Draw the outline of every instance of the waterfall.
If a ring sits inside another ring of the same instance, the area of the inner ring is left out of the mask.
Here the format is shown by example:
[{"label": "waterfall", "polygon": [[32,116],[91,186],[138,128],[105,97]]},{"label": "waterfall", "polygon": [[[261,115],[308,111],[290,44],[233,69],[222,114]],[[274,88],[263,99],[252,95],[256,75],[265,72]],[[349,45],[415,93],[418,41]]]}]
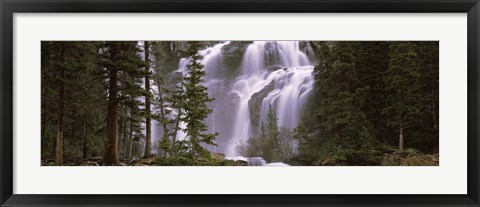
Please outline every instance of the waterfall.
[{"label": "waterfall", "polygon": [[312,75],[313,70],[313,66],[303,66],[301,67],[289,68],[285,70],[279,70],[272,73],[276,75],[275,82],[275,89],[264,98],[261,109],[261,120],[265,123],[268,110],[270,106],[274,107],[278,120],[278,125],[281,127],[286,127],[292,129],[297,127],[300,116],[301,110],[309,94],[313,87],[313,79]]},{"label": "waterfall", "polygon": [[[203,56],[201,62],[204,66],[204,68],[203,68],[206,72],[207,80],[209,76],[215,75],[215,73],[219,68],[221,71],[222,63],[222,53],[221,48],[226,45],[230,44],[230,41],[225,41],[227,42],[220,43],[213,46],[199,51],[199,54]],[[179,68],[176,72],[180,72],[185,76],[188,74],[187,65],[190,61],[190,58],[181,58],[179,62]]]},{"label": "waterfall", "polygon": [[[273,90],[269,91],[261,102],[259,124],[264,121],[270,104],[277,114],[279,126],[292,129],[297,126],[302,109],[313,87],[313,65],[312,61],[313,50],[308,42],[302,44],[298,41],[255,41],[246,47],[239,65],[237,76],[231,79],[217,76],[224,70],[235,70],[235,68],[224,68],[222,48],[231,42],[223,42],[199,51],[204,57],[202,63],[206,72],[204,85],[208,87],[209,96],[216,98],[214,103],[209,104],[210,108],[214,110],[208,121],[210,131],[221,131],[217,140],[218,148],[213,148],[216,152],[224,153],[226,157],[236,157],[235,147],[238,143],[248,140],[253,134],[249,102],[253,95],[265,89],[269,85],[274,84]],[[186,58],[181,58],[178,71],[185,75],[189,74],[186,66],[190,60]],[[252,160],[252,164],[270,165],[258,159]],[[186,136],[182,132],[179,136]]]},{"label": "waterfall", "polygon": [[[261,121],[264,121],[270,105],[273,106],[279,121],[279,126],[286,127],[293,129],[297,126],[301,111],[301,108],[304,104],[313,86],[313,79],[312,75],[313,69],[308,57],[300,48],[298,41],[283,41],[273,42],[255,41],[247,47],[241,65],[242,75],[236,79],[233,85],[233,90],[240,96],[239,109],[233,127],[233,134],[224,153],[228,156],[235,156],[235,146],[240,142],[245,141],[251,137],[252,129],[249,107],[249,101],[253,95],[264,88],[273,81],[275,84],[275,89],[268,94],[263,101],[260,114]],[[269,71],[270,66],[277,65],[276,71]]]},{"label": "waterfall", "polygon": [[[210,84],[216,81],[210,77],[214,76],[217,69],[221,68],[222,64],[222,54],[221,49],[224,45],[228,45],[231,41],[227,41],[222,43],[214,45],[213,47],[209,47],[203,50],[198,51],[203,57],[201,62],[204,66],[204,70],[206,71],[206,76],[203,80],[209,80],[211,81],[206,81],[202,84],[204,84],[211,89]],[[181,73],[184,77],[188,75],[188,70],[187,66],[190,62],[190,58],[181,58],[179,62],[177,72]],[[184,140],[187,134],[182,130],[178,130],[176,138],[178,140]],[[187,124],[182,121],[179,125],[179,129],[184,129]],[[214,124],[208,125],[214,129],[215,129]]]},{"label": "waterfall", "polygon": [[259,72],[264,69],[265,65],[265,42],[261,41],[254,41],[253,43],[248,46],[245,52],[242,62],[241,71],[242,69],[242,75],[251,75]]},{"label": "waterfall", "polygon": [[300,50],[299,43],[298,41],[279,41],[278,43],[277,41],[278,47],[278,49],[280,64],[285,67],[296,67],[301,66],[310,65],[310,61],[308,59],[307,55]]}]

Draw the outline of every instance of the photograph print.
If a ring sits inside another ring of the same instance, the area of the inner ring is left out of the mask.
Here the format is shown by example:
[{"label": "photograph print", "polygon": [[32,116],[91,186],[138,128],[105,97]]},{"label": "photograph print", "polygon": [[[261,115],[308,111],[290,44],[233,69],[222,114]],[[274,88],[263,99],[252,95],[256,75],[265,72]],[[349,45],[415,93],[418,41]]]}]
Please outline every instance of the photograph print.
[{"label": "photograph print", "polygon": [[41,41],[41,166],[263,166],[267,167],[314,166],[439,166],[439,41],[145,41]]}]

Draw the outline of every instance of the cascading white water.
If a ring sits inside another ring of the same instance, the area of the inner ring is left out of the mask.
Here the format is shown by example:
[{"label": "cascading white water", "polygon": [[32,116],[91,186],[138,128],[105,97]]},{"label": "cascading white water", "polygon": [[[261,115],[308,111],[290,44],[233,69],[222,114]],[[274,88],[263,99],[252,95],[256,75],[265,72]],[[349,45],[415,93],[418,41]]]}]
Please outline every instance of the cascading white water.
[{"label": "cascading white water", "polygon": [[[224,153],[228,156],[235,156],[235,145],[250,138],[252,130],[250,113],[249,108],[249,101],[253,95],[264,88],[274,80],[275,85],[275,89],[269,93],[262,103],[260,120],[265,120],[269,105],[273,106],[279,120],[279,126],[293,128],[297,126],[300,115],[301,109],[313,86],[313,78],[312,76],[313,68],[306,54],[301,51],[299,45],[299,41],[284,41],[272,42],[256,41],[248,46],[242,61],[242,75],[236,79],[232,89],[240,96],[239,107],[233,129],[233,134]],[[272,65],[264,65],[267,57],[270,64],[278,63],[279,69],[271,72],[267,69]]]},{"label": "cascading white water", "polygon": [[305,46],[303,51],[308,58],[309,56],[309,59],[314,59],[314,53],[313,49],[309,43],[308,42]]},{"label": "cascading white water", "polygon": [[241,67],[242,75],[250,76],[251,75],[262,71],[265,67],[265,42],[261,41],[255,41],[247,47],[243,58]]},{"label": "cascading white water", "polygon": [[[210,77],[214,75],[214,70],[222,66],[222,54],[221,49],[224,45],[228,45],[231,41],[226,41],[226,42],[214,45],[213,47],[209,47],[203,50],[198,51],[203,57],[201,61],[204,66],[204,70],[206,71],[206,80],[203,84],[207,85],[207,88],[211,82],[216,81]],[[179,69],[176,71],[182,73],[183,77],[188,76],[188,71],[187,66],[190,61],[189,58],[181,58],[179,62]],[[178,130],[176,138],[177,140],[181,140],[185,139],[186,133],[182,130]],[[179,128],[183,130],[186,126],[186,123],[180,121]],[[215,126],[211,124],[210,127]]]},{"label": "cascading white water", "polygon": [[297,127],[301,110],[309,94],[313,87],[313,77],[312,79],[313,66],[305,66],[299,67],[289,68],[285,70],[278,70],[272,73],[277,73],[275,79],[275,89],[263,99],[261,110],[261,120],[264,124],[269,108],[271,105],[277,114],[278,122],[279,127],[286,127],[292,129]]},{"label": "cascading white water", "polygon": [[268,75],[269,72],[263,70],[263,73],[241,76],[235,79],[232,90],[235,93],[240,97],[239,106],[237,111],[232,113],[236,113],[234,124],[232,127],[233,131],[232,137],[229,140],[224,153],[228,156],[235,156],[235,145],[250,138],[252,130],[249,106],[249,101],[253,95],[265,87],[271,82],[277,78],[279,73],[277,71],[273,72]]},{"label": "cascading white water", "polygon": [[[296,128],[301,111],[313,86],[314,80],[312,76],[313,68],[310,57],[314,54],[311,47],[307,41],[305,47],[300,47],[300,41],[255,41],[246,47],[240,66],[238,76],[232,80],[225,78],[218,78],[216,74],[223,70],[223,60],[222,47],[231,43],[229,42],[220,43],[206,49],[199,51],[204,57],[202,61],[206,73],[204,85],[208,86],[209,94],[215,98],[217,93],[223,93],[228,104],[212,104],[213,114],[218,114],[226,119],[231,119],[231,124],[223,127],[223,131],[217,139],[220,143],[217,152],[224,153],[226,157],[236,157],[235,147],[240,141],[245,141],[251,137],[252,131],[249,103],[253,95],[264,89],[273,82],[275,88],[263,99],[260,114],[260,122],[264,120],[271,104],[276,113],[281,127]],[[183,75],[188,75],[187,65],[189,60],[184,58],[180,60],[178,72],[182,72]],[[215,123],[223,122],[215,120],[217,116],[213,115],[208,121],[211,132],[218,130]],[[186,136],[181,132],[178,138]],[[220,110],[224,113],[215,113]],[[215,100],[220,102],[223,100]]]},{"label": "cascading white water", "polygon": [[[209,47],[203,50],[199,50],[199,54],[203,56],[201,62],[204,66],[204,68],[202,68],[206,71],[207,79],[209,75],[213,75],[214,70],[215,70],[222,66],[222,52],[221,50],[223,46],[230,44],[230,40],[222,43],[214,45],[213,47]],[[191,59],[187,58],[181,58],[179,63],[179,67],[177,71],[177,72],[181,72],[184,76],[188,75],[187,65]]]},{"label": "cascading white water", "polygon": [[298,41],[278,41],[277,43],[278,45],[278,49],[280,65],[281,65],[285,67],[294,67],[310,65],[310,62],[306,54],[305,54],[300,50],[299,43]]},{"label": "cascading white water", "polygon": [[246,160],[249,167],[250,166],[268,166],[277,167],[290,166],[284,163],[278,162],[268,163],[261,157],[252,157],[254,158],[249,158]]}]

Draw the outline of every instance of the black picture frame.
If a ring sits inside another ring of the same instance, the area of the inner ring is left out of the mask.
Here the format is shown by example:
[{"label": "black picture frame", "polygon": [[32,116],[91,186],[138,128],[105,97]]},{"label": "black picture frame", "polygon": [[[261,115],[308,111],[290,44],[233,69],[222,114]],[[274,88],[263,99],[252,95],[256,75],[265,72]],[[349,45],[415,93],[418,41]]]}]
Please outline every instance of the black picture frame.
[{"label": "black picture frame", "polygon": [[[0,202],[1,206],[480,206],[479,175],[479,130],[478,126],[479,110],[479,52],[480,44],[479,39],[480,5],[478,0],[335,0],[175,0],[86,0],[82,1],[52,0],[0,0],[1,18],[1,51],[0,112],[1,116],[0,135]],[[319,12],[338,13],[468,13],[468,115],[468,193],[464,195],[314,195],[29,195],[13,194],[13,120],[13,38],[13,14],[18,13],[157,13],[155,12],[174,13],[226,13],[281,13],[315,13]]]}]

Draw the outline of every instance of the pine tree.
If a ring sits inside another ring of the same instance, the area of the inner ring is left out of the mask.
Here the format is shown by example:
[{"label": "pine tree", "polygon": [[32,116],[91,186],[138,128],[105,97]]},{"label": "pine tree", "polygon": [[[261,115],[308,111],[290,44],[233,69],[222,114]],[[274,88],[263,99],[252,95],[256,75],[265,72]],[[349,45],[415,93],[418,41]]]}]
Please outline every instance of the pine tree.
[{"label": "pine tree", "polygon": [[[159,122],[162,127],[163,133],[159,145],[161,151],[163,151],[165,157],[169,156],[174,156],[175,152],[174,147],[176,140],[176,133],[171,133],[172,125],[176,124],[173,128],[174,132],[178,130],[178,125],[181,118],[179,115],[176,119],[172,117],[172,107],[182,105],[176,103],[181,100],[175,98],[181,97],[181,93],[178,97],[178,91],[172,94],[167,82],[170,77],[169,72],[163,64],[155,64],[156,71],[152,78],[155,84],[157,90],[154,92],[156,97],[155,101],[155,105],[158,111],[154,116],[155,120]],[[165,46],[164,42],[154,42],[152,46],[153,53],[156,59],[166,59],[164,52]],[[183,109],[176,107],[176,111],[180,111]],[[182,113],[177,113],[178,115]]]},{"label": "pine tree", "polygon": [[328,158],[333,158],[338,162],[342,162],[352,164],[366,164],[371,161],[361,159],[364,153],[371,149],[375,139],[371,126],[362,110],[366,97],[366,92],[370,88],[361,83],[360,76],[356,63],[359,47],[358,42],[336,42],[322,46],[326,51],[322,53],[320,62],[315,68],[315,72],[316,84],[315,89],[316,97],[320,97],[317,104],[317,111],[315,115],[315,127],[314,136],[301,142],[300,149],[305,149],[301,153],[310,158],[312,162]]},{"label": "pine tree", "polygon": [[262,142],[263,150],[263,155],[262,157],[268,162],[276,161],[280,161],[279,158],[279,151],[278,147],[279,143],[279,136],[278,119],[276,113],[273,109],[272,105],[269,105],[269,108],[267,114],[266,125],[265,130],[261,130],[261,134],[265,134],[264,141]]},{"label": "pine tree", "polygon": [[138,69],[143,66],[143,62],[138,55],[139,49],[136,42],[105,42],[104,46],[102,63],[105,68],[108,75],[108,92],[107,115],[107,140],[105,146],[105,153],[104,161],[105,165],[113,165],[117,164],[119,156],[118,151],[117,122],[118,110],[117,112],[118,104],[123,100],[128,99],[124,97],[119,97],[119,91],[122,90],[125,94],[129,94],[133,96],[138,96],[139,86],[123,80],[123,85],[119,85],[119,72],[124,73],[134,78],[141,76]]},{"label": "pine tree", "polygon": [[57,84],[57,67],[55,66],[56,54],[55,55],[56,50],[52,42],[41,41],[41,46],[41,98],[42,96],[41,103],[41,130],[42,159],[45,159],[46,156],[55,156],[56,129],[55,124],[57,118],[54,115],[56,111],[57,90],[54,89]]},{"label": "pine tree", "polygon": [[[42,142],[46,140],[52,134],[49,129],[55,128],[55,148],[54,152],[56,165],[63,165],[64,161],[63,154],[67,146],[71,155],[70,145],[65,145],[65,140],[70,143],[81,144],[86,148],[86,138],[87,132],[86,119],[93,119],[93,116],[101,116],[101,113],[92,115],[90,107],[96,104],[90,100],[93,99],[98,100],[97,92],[92,94],[102,86],[96,81],[92,79],[92,71],[96,69],[96,55],[98,47],[95,42],[73,42],[60,41],[56,42],[42,42]],[[51,125],[52,121],[55,121],[55,126]],[[82,138],[83,142],[80,142],[78,138]],[[80,123],[78,120],[84,120]]]},{"label": "pine tree", "polygon": [[385,75],[385,72],[389,65],[389,42],[385,41],[366,41],[364,42],[359,42],[358,53],[356,57],[356,66],[360,75],[359,80],[362,87],[368,86],[368,90],[365,91],[365,104],[363,104],[362,110],[365,114],[367,118],[372,125],[372,131],[378,139],[378,141],[388,145],[390,140],[386,138],[395,136],[388,129],[387,125],[385,123],[385,118],[382,114],[382,111],[386,104],[385,101],[385,83],[383,79]]},{"label": "pine tree", "polygon": [[187,126],[184,130],[189,138],[189,143],[191,146],[191,155],[193,158],[199,155],[203,157],[209,157],[208,151],[200,145],[203,143],[210,145],[216,145],[214,141],[218,133],[208,133],[208,127],[204,120],[207,118],[208,114],[212,112],[212,110],[208,108],[207,104],[215,99],[208,97],[207,88],[201,84],[203,81],[203,77],[205,74],[204,67],[200,61],[203,57],[197,52],[199,48],[199,42],[190,42],[190,49],[189,53],[190,57],[190,62],[187,66],[188,70],[188,75],[184,78],[183,87],[185,88],[184,99],[185,116],[183,119]]},{"label": "pine tree", "polygon": [[438,153],[439,149],[439,42],[426,42],[422,47],[423,51],[428,51],[426,54],[426,59],[429,60],[425,63],[425,67],[429,69],[427,73],[430,80],[430,85],[431,95],[429,99],[431,106],[429,111],[432,118],[433,138],[433,142],[432,153]]},{"label": "pine tree", "polygon": [[383,109],[383,113],[387,116],[387,125],[396,129],[397,129],[398,134],[399,152],[404,150],[405,129],[408,128],[409,123],[415,120],[419,113],[419,108],[415,106],[420,97],[416,92],[418,88],[418,78],[421,76],[417,69],[417,51],[416,44],[412,42],[395,42],[390,44],[390,52],[389,67],[384,78],[386,89],[388,93],[386,98],[387,106]]},{"label": "pine tree", "polygon": [[[78,68],[76,68],[69,78],[69,86],[66,91],[69,97],[70,97],[67,103],[71,118],[69,124],[75,128],[79,128],[80,135],[72,134],[71,138],[81,138],[78,143],[81,147],[81,157],[84,159],[88,158],[89,148],[93,148],[89,151],[92,153],[102,149],[89,146],[93,145],[103,139],[103,134],[95,130],[96,127],[102,127],[105,125],[99,121],[105,119],[105,114],[103,110],[105,104],[103,95],[104,89],[102,82],[103,79],[97,77],[96,73],[100,70],[99,63],[98,53],[100,45],[96,42],[73,42],[76,46],[78,52],[75,56],[81,58],[76,61]],[[73,142],[69,140],[71,144]]]},{"label": "pine tree", "polygon": [[148,41],[144,41],[144,48],[145,70],[144,75],[145,81],[145,101],[146,131],[146,142],[144,158],[147,158],[152,156],[151,149],[152,151],[151,129],[151,119],[150,100],[151,96],[150,85],[150,75],[151,77],[150,68],[150,42]]},{"label": "pine tree", "polygon": [[417,91],[414,93],[419,93],[421,97],[414,106],[419,109],[419,116],[416,118],[417,122],[412,128],[411,136],[415,138],[408,143],[417,149],[431,153],[435,153],[438,152],[438,124],[439,110],[438,112],[439,94],[439,45],[437,41],[427,41],[423,42],[415,42],[417,46],[417,69],[420,74]]},{"label": "pine tree", "polygon": [[171,133],[172,139],[172,145],[171,147],[173,155],[175,156],[179,149],[178,145],[181,145],[181,143],[177,143],[177,139],[178,133],[180,130],[185,130],[180,127],[180,123],[183,119],[184,121],[185,111],[185,99],[184,101],[185,94],[185,90],[183,84],[183,78],[180,83],[180,85],[176,86],[175,85],[175,90],[172,94],[170,98],[167,98],[168,101],[171,102],[171,106],[173,107],[176,112],[176,114],[174,118],[174,125],[172,135]]},{"label": "pine tree", "polygon": [[[63,165],[63,158],[64,126],[64,120],[65,90],[65,76],[66,70],[65,66],[61,66],[59,67],[58,78],[58,107],[57,130],[56,140],[55,155],[55,164],[58,165]],[[67,45],[65,44],[61,44],[60,48],[59,49],[63,52],[61,53],[65,54]],[[65,63],[67,63],[66,59],[64,55],[61,56],[63,57],[61,57]]]}]

